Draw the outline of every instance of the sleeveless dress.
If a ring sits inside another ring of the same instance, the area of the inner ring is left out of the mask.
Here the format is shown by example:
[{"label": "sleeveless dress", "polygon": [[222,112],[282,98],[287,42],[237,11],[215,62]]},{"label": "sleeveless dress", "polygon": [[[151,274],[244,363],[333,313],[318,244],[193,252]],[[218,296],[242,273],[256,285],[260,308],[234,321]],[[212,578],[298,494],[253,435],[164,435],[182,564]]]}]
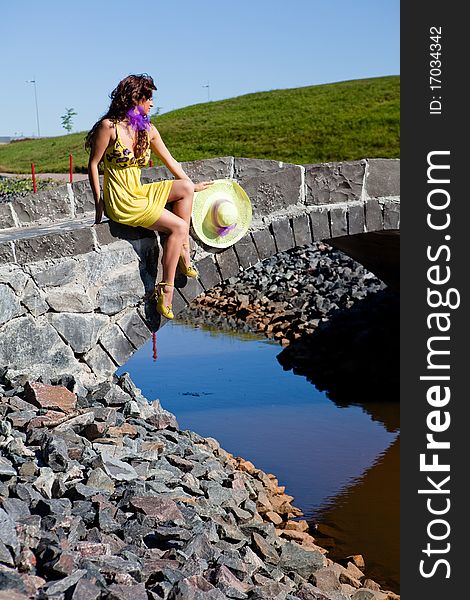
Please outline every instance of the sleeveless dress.
[{"label": "sleeveless dress", "polygon": [[117,222],[136,227],[148,227],[157,221],[161,215],[167,200],[174,180],[168,180],[146,184],[142,184],[140,180],[141,168],[147,166],[150,158],[150,144],[143,155],[136,158],[131,150],[124,146],[120,139],[118,123],[116,125],[116,139],[113,145],[107,148],[104,155],[104,168],[103,197],[107,216]]}]

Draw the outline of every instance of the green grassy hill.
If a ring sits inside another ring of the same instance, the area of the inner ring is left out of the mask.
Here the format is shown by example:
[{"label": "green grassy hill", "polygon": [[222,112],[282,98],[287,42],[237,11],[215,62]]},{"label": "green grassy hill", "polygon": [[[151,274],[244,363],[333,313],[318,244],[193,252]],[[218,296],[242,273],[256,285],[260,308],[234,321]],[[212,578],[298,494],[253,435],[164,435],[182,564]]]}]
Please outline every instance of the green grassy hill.
[{"label": "green grassy hill", "polygon": [[[255,93],[220,101],[198,104],[164,114],[153,119],[171,153],[180,162],[228,155],[279,160],[298,164],[350,160],[366,157],[399,158],[399,90],[400,80],[397,75],[322,85]],[[38,172],[67,172],[69,167],[69,153],[73,154],[75,171],[86,172],[88,156],[84,149],[85,132],[37,140],[27,140],[0,146],[0,172],[29,173],[32,160]],[[159,162],[153,156],[154,164]]]}]

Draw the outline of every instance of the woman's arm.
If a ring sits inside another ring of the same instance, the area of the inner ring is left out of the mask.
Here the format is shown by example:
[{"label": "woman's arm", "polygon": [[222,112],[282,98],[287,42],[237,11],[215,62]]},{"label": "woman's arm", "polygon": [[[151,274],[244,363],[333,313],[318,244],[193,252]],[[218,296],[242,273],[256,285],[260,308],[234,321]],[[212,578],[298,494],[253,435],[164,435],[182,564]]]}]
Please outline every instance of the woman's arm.
[{"label": "woman's arm", "polygon": [[95,202],[95,225],[101,222],[104,209],[104,203],[101,194],[99,179],[98,166],[111,139],[112,125],[109,119],[105,119],[101,123],[96,132],[93,140],[88,165],[88,176],[93,195]]},{"label": "woman's arm", "polygon": [[[163,162],[171,172],[177,179],[185,179],[193,183],[189,176],[184,171],[180,164],[173,157],[164,143],[158,131],[152,123],[150,134],[150,142],[151,148]],[[194,191],[202,191],[213,183],[209,181],[203,181],[192,185],[194,185]]]},{"label": "woman's arm", "polygon": [[150,134],[150,146],[153,151],[162,161],[177,179],[185,179],[191,181],[190,177],[186,174],[180,164],[173,157],[164,143],[159,132],[152,123]]}]

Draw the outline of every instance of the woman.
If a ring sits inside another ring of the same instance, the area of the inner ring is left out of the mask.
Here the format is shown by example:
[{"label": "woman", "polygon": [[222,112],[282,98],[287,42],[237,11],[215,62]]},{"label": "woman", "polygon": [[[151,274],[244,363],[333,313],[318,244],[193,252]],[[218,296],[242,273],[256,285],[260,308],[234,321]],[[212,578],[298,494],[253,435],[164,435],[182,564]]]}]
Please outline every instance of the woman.
[{"label": "woman", "polygon": [[[100,223],[105,209],[107,216],[113,220],[131,226],[139,226],[167,233],[163,254],[163,281],[156,285],[157,311],[166,318],[173,319],[172,302],[174,281],[177,264],[187,277],[197,277],[199,272],[190,265],[189,229],[194,191],[202,191],[212,183],[206,181],[194,184],[166,147],[156,127],[150,123],[149,114],[153,106],[152,92],[157,89],[152,78],[146,74],[129,76],[123,79],[111,93],[111,103],[107,112],[93,127],[86,137],[85,147],[91,150],[88,165],[88,175],[95,202],[96,213],[95,224]],[[147,165],[150,158],[150,148],[161,159],[176,179],[141,185],[140,178],[141,168]],[[98,167],[102,160],[104,165],[103,197],[100,192]],[[172,212],[164,207],[172,203]]]}]

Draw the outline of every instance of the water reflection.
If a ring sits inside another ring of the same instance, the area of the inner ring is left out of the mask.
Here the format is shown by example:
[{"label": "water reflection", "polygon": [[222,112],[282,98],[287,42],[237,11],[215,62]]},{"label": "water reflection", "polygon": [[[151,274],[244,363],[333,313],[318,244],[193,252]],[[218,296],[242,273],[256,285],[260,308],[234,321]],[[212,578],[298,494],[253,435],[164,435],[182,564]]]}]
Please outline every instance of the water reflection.
[{"label": "water reflection", "polygon": [[[304,378],[282,370],[275,359],[279,352],[279,346],[260,337],[231,335],[183,325],[172,322],[157,333],[158,361],[152,361],[152,340],[119,371],[128,371],[148,399],[159,398],[163,406],[175,414],[182,429],[191,429],[202,435],[216,437],[227,451],[251,461],[259,468],[278,477],[279,481],[295,499],[294,504],[303,510],[308,519],[325,520],[328,524],[341,523],[341,532],[346,532],[347,515],[342,521],[329,513],[338,498],[338,512],[349,488],[355,489],[376,460],[395,442],[397,420],[387,403],[380,403],[373,415],[360,405],[340,406],[330,401],[325,393],[319,391]],[[364,554],[369,563],[371,557],[355,537],[357,531],[351,531],[346,535],[351,545],[338,546],[344,555],[359,552]],[[388,543],[372,520],[361,528],[363,538],[378,536],[377,546]],[[378,502],[377,490],[371,490],[369,498],[364,500],[364,507]],[[384,579],[388,578],[388,566],[383,565]],[[398,505],[398,489],[393,490]]]},{"label": "water reflection", "polygon": [[326,500],[321,508],[313,510],[314,520],[318,522],[318,542],[330,550],[330,557],[334,559],[357,553],[363,554],[366,562],[368,576],[387,588],[399,593],[399,486],[400,482],[399,471],[399,438],[394,442],[357,481],[347,487],[339,494]]}]

